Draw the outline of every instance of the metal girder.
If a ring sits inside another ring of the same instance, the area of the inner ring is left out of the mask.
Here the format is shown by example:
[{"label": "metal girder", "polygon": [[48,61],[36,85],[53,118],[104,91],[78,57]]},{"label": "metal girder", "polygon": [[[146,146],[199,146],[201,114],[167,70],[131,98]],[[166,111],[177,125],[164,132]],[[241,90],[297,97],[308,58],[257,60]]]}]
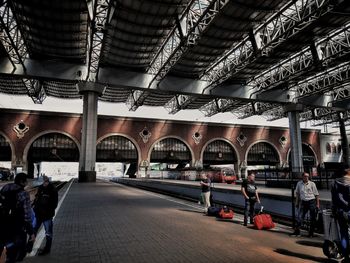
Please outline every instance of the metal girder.
[{"label": "metal girder", "polygon": [[287,80],[291,77],[299,73],[313,65],[313,57],[310,50],[306,49],[301,52],[296,54],[284,61],[273,67],[266,72],[264,72],[260,75],[259,75],[248,84],[253,85],[256,92],[260,92],[267,89],[272,89],[281,82]]},{"label": "metal girder", "polygon": [[[150,87],[154,81],[160,82],[179,59],[189,46],[195,45],[203,32],[221,10],[230,0],[195,0],[191,1],[190,5],[186,13],[182,15],[177,27],[173,29],[167,39],[154,58],[148,70],[148,73],[154,74],[154,78],[150,81]],[[185,26],[185,32],[183,32],[181,26]]]},{"label": "metal girder", "polygon": [[266,111],[262,114],[262,118],[263,117],[268,121],[273,121],[287,117],[286,113],[283,107],[281,106],[278,107],[267,111]]},{"label": "metal girder", "polygon": [[311,126],[317,126],[334,123],[335,122],[339,122],[340,118],[345,121],[349,119],[350,119],[350,111],[348,110],[343,112],[334,111],[324,115],[316,119],[311,120]]},{"label": "metal girder", "polygon": [[240,102],[236,100],[226,99],[220,99],[218,98],[211,101],[199,109],[206,117],[210,117],[220,112],[224,112],[231,111],[229,110]]},{"label": "metal girder", "polygon": [[[237,115],[241,119],[247,118],[256,115],[261,115],[265,112],[272,110],[280,106],[279,104],[268,103],[262,102],[252,102],[247,104],[243,107],[238,108],[232,111],[233,114]],[[239,112],[242,111],[243,109],[243,112]]]},{"label": "metal girder", "polygon": [[179,94],[177,95],[176,95],[164,105],[164,107],[167,111],[168,109],[169,114],[175,114],[179,111],[183,109],[186,109],[189,104],[196,99],[195,97],[187,95]]},{"label": "metal girder", "polygon": [[300,119],[300,122],[308,121],[316,119],[320,119],[327,118],[328,115],[336,114],[338,112],[331,109],[323,108],[316,108],[303,112],[302,111],[299,115]]},{"label": "metal girder", "polygon": [[325,71],[303,81],[296,84],[295,86],[291,87],[291,89],[296,91],[296,98],[301,98],[329,90],[330,90],[336,86],[338,86],[350,81],[349,76],[350,78],[350,63],[346,62],[338,66]]},{"label": "metal girder", "polygon": [[254,115],[255,115],[255,111],[253,103],[248,103],[244,105],[231,111],[238,119],[242,119],[250,117]]},{"label": "metal girder", "polygon": [[211,82],[207,88],[213,88],[232,76],[239,71],[252,62],[259,56],[268,56],[275,48],[300,31],[311,24],[324,14],[328,12],[333,8],[330,5],[330,0],[312,0],[308,1],[300,0],[297,1],[293,1],[285,7],[278,13],[274,16],[266,23],[258,28],[255,33],[254,39],[259,39],[261,40],[256,42],[258,43],[259,52],[254,52],[254,45],[252,42],[252,37],[246,37],[243,41],[236,45],[233,49],[226,53],[210,67],[207,70],[201,78]]},{"label": "metal girder", "polygon": [[350,84],[348,83],[344,85],[343,85],[339,88],[338,88],[333,91],[332,90],[333,99],[334,101],[338,101],[350,98]]},{"label": "metal girder", "polygon": [[136,111],[139,106],[142,106],[145,99],[149,94],[149,92],[145,91],[137,90],[133,90],[128,97],[126,104],[130,112],[131,111]]},{"label": "metal girder", "polygon": [[350,52],[350,24],[348,24],[340,30],[335,31],[325,38],[323,38],[316,42],[311,43],[310,47],[304,49],[304,50],[293,55],[289,58],[272,67],[266,71],[260,74],[249,83],[249,85],[253,85],[256,92],[260,92],[264,90],[273,88],[283,81],[289,81],[312,67],[317,66],[319,62],[324,66],[330,63],[331,60],[335,60],[340,57]]},{"label": "metal girder", "polygon": [[330,60],[335,60],[341,55],[349,54],[350,52],[350,22],[343,27],[342,28],[331,33],[328,37],[317,42],[316,44],[318,47],[322,52],[323,60],[322,64],[325,65],[329,64]]},{"label": "metal girder", "polygon": [[23,67],[23,70],[25,70],[24,61],[28,56],[28,52],[21,33],[16,21],[13,13],[9,5],[9,1],[3,0],[5,1],[1,1],[0,12],[0,19],[2,31],[1,29],[0,34],[0,40],[8,54],[10,60],[14,68],[21,66]]},{"label": "metal girder", "polygon": [[308,121],[313,119],[314,118],[314,114],[313,110],[306,110],[308,111],[300,112],[299,114],[299,118],[300,122]]},{"label": "metal girder", "polygon": [[[114,11],[114,7],[113,5],[114,1],[110,0],[94,0],[92,3],[93,7],[93,11],[91,25],[89,29],[90,35],[88,43],[87,53],[87,61],[88,67],[87,80],[94,81],[98,78],[99,65],[100,57],[103,44],[104,34],[107,23],[109,23]],[[91,1],[87,0],[88,8],[91,4]]]},{"label": "metal girder", "polygon": [[41,81],[33,79],[22,79],[23,83],[25,86],[27,90],[28,95],[29,95],[35,104],[41,104],[44,100],[46,97],[46,93]]}]

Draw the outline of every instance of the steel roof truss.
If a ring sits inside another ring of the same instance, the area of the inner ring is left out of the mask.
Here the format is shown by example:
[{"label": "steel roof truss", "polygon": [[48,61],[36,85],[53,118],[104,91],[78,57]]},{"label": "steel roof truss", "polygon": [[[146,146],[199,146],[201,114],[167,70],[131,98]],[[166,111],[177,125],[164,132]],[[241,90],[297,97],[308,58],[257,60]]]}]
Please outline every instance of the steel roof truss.
[{"label": "steel roof truss", "polygon": [[[91,23],[91,27],[89,28],[91,36],[90,35],[89,48],[87,49],[88,55],[88,60],[87,58],[88,66],[88,79],[94,82],[97,78],[99,67],[99,62],[103,43],[105,27],[110,21],[113,14],[115,8],[112,4],[113,0],[93,0],[94,9],[93,18]],[[89,6],[89,1],[87,1]]]},{"label": "steel roof truss", "polygon": [[[238,44],[231,50],[218,60],[203,74],[202,78],[210,82],[209,86],[206,88],[213,88],[232,76],[250,63],[255,60],[254,54],[258,52],[254,52],[254,48],[260,48],[261,55],[266,56],[276,47],[298,32],[318,19],[318,18],[331,9],[328,0],[300,0],[298,1],[293,1],[293,3],[283,9],[268,22],[258,28],[254,37],[251,35]],[[254,38],[255,43],[251,43]]]},{"label": "steel roof truss", "polygon": [[7,1],[2,1],[2,5],[0,7],[0,15],[1,25],[2,29],[0,33],[0,40],[8,54],[10,60],[12,64],[15,68],[20,65],[22,66],[25,71],[24,61],[28,56],[28,52],[21,33],[18,26],[13,13]]},{"label": "steel roof truss", "polygon": [[165,108],[168,110],[169,114],[175,114],[179,111],[187,108],[188,105],[196,99],[195,97],[187,95],[179,94],[177,95],[176,95],[164,105],[164,109]]},{"label": "steel roof truss", "polygon": [[260,74],[248,84],[253,85],[256,92],[261,92],[262,90],[271,89],[283,81],[290,80],[294,76],[306,71],[305,70],[321,62],[325,67],[332,58],[334,60],[350,52],[350,24],[349,24],[340,30],[333,32],[330,37],[323,38],[315,43],[311,43],[309,47],[285,60],[275,66]]},{"label": "steel roof truss", "polygon": [[249,84],[254,86],[255,92],[260,92],[267,89],[271,89],[281,82],[310,67],[313,63],[313,57],[310,50],[305,50],[293,56],[267,71],[260,75],[255,79],[252,80]]},{"label": "steel roof truss", "polygon": [[267,111],[266,111],[262,114],[262,118],[263,117],[268,121],[272,121],[284,118],[286,117],[286,113],[283,107],[281,106],[278,107]]},{"label": "steel roof truss", "polygon": [[42,103],[46,97],[46,93],[44,88],[42,84],[39,80],[31,79],[27,79],[23,78],[23,83],[25,86],[27,90],[28,95],[29,95],[35,104],[42,104]]},{"label": "steel roof truss", "polygon": [[[177,27],[173,29],[169,36],[162,46],[149,67],[148,72],[155,75],[153,79],[151,80],[150,85],[155,81],[160,82],[170,70],[175,63],[179,60],[182,55],[191,45],[195,45],[203,32],[208,26],[220,11],[230,0],[195,0],[191,2],[188,12],[182,16],[180,23],[177,23]],[[186,29],[184,33],[183,26],[185,20]]]},{"label": "steel roof truss", "polygon": [[146,98],[149,94],[149,92],[148,91],[134,90],[133,90],[128,97],[126,101],[126,104],[130,112],[131,111],[136,111],[139,106],[142,106]]},{"label": "steel roof truss", "polygon": [[220,112],[226,112],[231,110],[238,102],[237,100],[227,99],[216,98],[203,106],[199,109],[202,113],[203,112],[206,117],[210,117]]},{"label": "steel roof truss", "polygon": [[294,3],[290,5],[283,10],[278,14],[269,22],[260,28],[256,33],[262,36],[262,51],[263,55],[267,55],[277,46],[282,43],[287,39],[299,32],[306,27],[315,21],[320,17],[334,8],[330,4],[330,0],[299,0],[297,1],[293,1]]},{"label": "steel roof truss", "polygon": [[333,93],[333,99],[334,101],[338,101],[350,98],[350,84],[348,83],[335,90],[331,93]]},{"label": "steel roof truss", "polygon": [[231,111],[238,119],[242,119],[250,117],[254,115],[255,115],[255,111],[254,104],[252,103],[248,103],[238,108]]},{"label": "steel roof truss", "polygon": [[322,55],[323,53],[324,60],[323,64],[327,64],[328,63],[327,59],[329,60],[333,58],[334,60],[336,59],[341,55],[348,54],[350,51],[350,24],[345,25],[341,30],[337,30],[336,33],[332,34],[332,36],[325,39],[321,42],[317,44],[322,51]]},{"label": "steel roof truss", "polygon": [[350,63],[347,62],[329,70],[323,72],[298,84],[292,88],[296,90],[298,94],[296,96],[300,98],[314,94],[316,94],[323,91],[332,89],[334,86],[338,86],[350,81],[349,77],[350,73]]}]

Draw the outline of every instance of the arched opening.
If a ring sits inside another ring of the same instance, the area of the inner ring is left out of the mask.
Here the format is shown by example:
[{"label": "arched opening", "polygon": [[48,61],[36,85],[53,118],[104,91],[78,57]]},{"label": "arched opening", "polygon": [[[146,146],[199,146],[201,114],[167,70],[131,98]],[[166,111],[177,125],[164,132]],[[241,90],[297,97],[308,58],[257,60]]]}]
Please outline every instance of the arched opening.
[{"label": "arched opening", "polygon": [[[311,176],[315,171],[316,167],[316,159],[315,155],[313,151],[309,145],[303,143],[302,146],[302,158],[304,171],[308,172]],[[288,157],[289,163],[289,167],[291,167],[291,152],[290,150]],[[336,153],[336,147],[334,143],[331,146],[331,152],[335,151]]]},{"label": "arched opening", "polygon": [[153,147],[151,152],[150,161],[150,168],[148,172],[148,176],[152,178],[167,178],[176,179],[181,176],[181,171],[186,168],[190,167],[191,161],[191,153],[188,147],[185,143],[180,140],[176,138],[166,138],[157,142]]},{"label": "arched opening", "polygon": [[11,159],[12,153],[10,144],[5,137],[0,134],[0,180],[7,180],[12,179],[11,168]]},{"label": "arched opening", "polygon": [[204,150],[203,155],[203,168],[205,172],[209,173],[209,175],[214,182],[226,182],[231,183],[236,180],[236,172],[238,164],[238,159],[235,150],[232,145],[227,142],[223,140],[214,140],[207,145]]},{"label": "arched opening", "polygon": [[47,133],[37,138],[30,146],[27,157],[28,161],[28,175],[34,178],[44,174],[50,177],[54,180],[68,180],[71,178],[75,178],[78,176],[79,164],[79,150],[77,144],[71,138],[64,134],[58,133]]},{"label": "arched opening", "polygon": [[247,170],[255,170],[256,174],[256,179],[263,179],[274,178],[274,177],[278,178],[279,174],[279,168],[280,160],[279,155],[277,151],[270,143],[264,142],[259,142],[253,145],[252,145],[248,152],[247,159]]},{"label": "arched opening", "polygon": [[138,157],[138,153],[134,143],[127,138],[119,135],[114,135],[106,137],[97,144],[96,160],[96,164],[95,168],[98,177],[105,177],[110,178],[127,176],[128,177],[136,177],[137,169]]}]

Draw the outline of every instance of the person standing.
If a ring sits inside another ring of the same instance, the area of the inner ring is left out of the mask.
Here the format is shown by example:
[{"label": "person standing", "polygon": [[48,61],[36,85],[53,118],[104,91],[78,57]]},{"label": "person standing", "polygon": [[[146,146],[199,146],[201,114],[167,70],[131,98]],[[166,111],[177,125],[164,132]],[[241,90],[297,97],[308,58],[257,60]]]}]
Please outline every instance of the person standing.
[{"label": "person standing", "polygon": [[244,209],[244,226],[247,226],[248,220],[248,215],[250,220],[250,224],[253,224],[253,218],[255,214],[255,204],[256,202],[260,203],[260,200],[256,185],[255,184],[255,173],[251,171],[248,174],[247,179],[243,179],[241,187],[241,191],[244,197],[245,202]]},{"label": "person standing", "polygon": [[1,233],[0,256],[4,247],[6,247],[6,262],[9,263],[22,261],[26,254],[27,235],[29,235],[29,241],[34,242],[35,238],[34,230],[32,226],[30,197],[28,192],[24,190],[24,189],[27,184],[27,174],[23,173],[20,173],[15,176],[14,183],[11,183],[4,185],[0,192],[2,199],[2,204],[7,207],[9,212],[2,214],[2,220],[6,221],[1,227]]},{"label": "person standing", "polygon": [[35,213],[36,219],[36,223],[34,228],[34,232],[37,233],[42,223],[45,229],[45,233],[46,241],[44,249],[40,251],[38,255],[44,255],[50,253],[51,249],[53,234],[53,219],[58,202],[58,193],[54,185],[50,183],[49,178],[44,175],[43,178],[43,183],[39,187],[34,201],[33,208]]},{"label": "person standing", "polygon": [[341,241],[341,248],[344,258],[343,262],[350,262],[349,255],[349,238],[348,227],[350,220],[350,169],[345,169],[342,177],[335,180],[333,185],[331,189],[332,199],[332,204],[333,210],[338,222]]},{"label": "person standing", "polygon": [[204,203],[204,208],[205,206],[204,212],[206,213],[208,212],[208,208],[211,206],[210,201],[210,186],[211,182],[207,175],[203,173],[201,177],[201,181],[200,183],[201,187],[201,191],[202,199]]},{"label": "person standing", "polygon": [[314,231],[316,220],[316,209],[320,209],[319,194],[315,183],[309,180],[309,173],[304,172],[302,176],[302,180],[299,181],[296,186],[296,206],[298,209],[298,215],[296,225],[294,232],[291,236],[300,236],[300,228],[303,222],[308,211],[310,215],[310,224],[309,233],[308,237],[314,237]]}]

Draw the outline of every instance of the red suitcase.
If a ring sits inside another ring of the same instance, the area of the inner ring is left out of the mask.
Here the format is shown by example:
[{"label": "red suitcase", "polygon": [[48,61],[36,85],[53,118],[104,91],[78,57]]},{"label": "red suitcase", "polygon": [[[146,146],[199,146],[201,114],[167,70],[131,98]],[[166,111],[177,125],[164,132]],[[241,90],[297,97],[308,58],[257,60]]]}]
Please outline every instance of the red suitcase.
[{"label": "red suitcase", "polygon": [[270,214],[261,214],[257,215],[253,218],[254,224],[255,227],[260,230],[263,229],[271,229],[275,227],[275,223],[273,221]]},{"label": "red suitcase", "polygon": [[218,217],[224,219],[232,219],[234,215],[234,214],[233,210],[229,209],[226,207],[222,208],[221,207],[220,213],[219,211]]}]

